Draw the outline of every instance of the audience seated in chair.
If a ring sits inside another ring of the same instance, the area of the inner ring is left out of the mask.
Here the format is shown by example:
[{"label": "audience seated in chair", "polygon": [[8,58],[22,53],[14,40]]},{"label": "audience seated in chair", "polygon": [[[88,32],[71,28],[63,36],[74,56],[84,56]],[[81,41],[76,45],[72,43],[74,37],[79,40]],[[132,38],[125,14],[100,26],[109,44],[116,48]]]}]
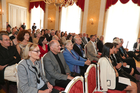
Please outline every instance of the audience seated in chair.
[{"label": "audience seated in chair", "polygon": [[59,42],[56,40],[52,40],[51,42],[50,40],[49,47],[50,45],[50,50],[46,55],[43,60],[44,64],[44,66],[46,77],[53,86],[59,86],[65,88],[70,81],[71,80],[74,78],[70,75],[70,71],[68,66],[65,61],[63,54],[60,51],[60,47],[61,49]]},{"label": "audience seated in chair", "polygon": [[[132,75],[138,74],[139,76],[140,72],[138,72],[137,68],[136,70],[136,65],[135,60],[131,57],[125,56],[121,56],[121,54],[119,50],[117,53],[118,58],[119,58],[123,61],[121,62],[126,62],[127,64],[128,65],[133,68],[134,68],[134,74]],[[116,39],[115,40],[114,38],[113,43],[117,43],[119,45],[119,49],[122,45],[121,42],[119,38]]]},{"label": "audience seated in chair", "polygon": [[103,46],[103,42],[104,38],[103,36],[100,36],[100,38],[98,42],[97,43],[97,47],[99,52],[102,53]]},{"label": "audience seated in chair", "polygon": [[46,37],[42,36],[39,38],[38,45],[40,49],[40,54],[41,52],[40,57],[40,58],[43,57],[44,54],[48,52],[48,48],[47,41]]},{"label": "audience seated in chair", "polygon": [[26,46],[29,42],[30,32],[27,30],[22,30],[24,31],[19,31],[18,36],[17,34],[17,38],[20,43],[18,43],[16,47],[19,54],[20,54],[21,58],[23,58],[23,53]]},{"label": "audience seated in chair", "polygon": [[10,39],[8,35],[5,31],[1,31],[0,34],[0,69],[1,67],[0,74],[0,83],[4,83],[4,79],[11,81],[17,82],[16,81],[16,66],[15,64],[19,62],[21,59],[21,58],[16,49],[14,46],[10,46]]},{"label": "audience seated in chair", "polygon": [[70,71],[74,73],[78,73],[82,75],[83,75],[86,70],[87,69],[85,69],[81,71],[85,71],[83,72],[80,71],[80,67],[78,66],[83,66],[84,67],[86,65],[90,65],[91,61],[83,58],[76,53],[73,49],[73,45],[71,41],[72,40],[66,40],[65,45],[65,49],[63,53],[65,59],[67,64],[68,64]]},{"label": "audience seated in chair", "polygon": [[133,82],[128,79],[128,80],[131,84],[131,86],[126,83],[119,81],[119,75],[116,69],[114,68],[113,67],[112,63],[109,57],[110,57],[111,53],[112,55],[113,53],[114,48],[112,43],[105,43],[105,45],[103,47],[102,57],[99,59],[98,63],[100,67],[100,75],[101,87],[102,91],[108,91],[108,89],[115,90],[113,89],[118,90],[122,90],[120,91],[125,90],[130,92],[128,93],[137,93],[137,87],[136,83]]},{"label": "audience seated in chair", "polygon": [[95,40],[95,36],[93,35],[90,36],[90,41],[88,42],[86,46],[87,48],[87,50],[86,57],[89,58],[90,61],[94,61],[92,60],[98,61],[100,57],[99,53],[97,51]]},{"label": "audience seated in chair", "polygon": [[139,81],[137,80],[132,76],[134,72],[134,68],[128,67],[127,68],[127,63],[123,62],[119,59],[117,55],[116,55],[119,50],[117,49],[119,49],[119,45],[117,43],[113,43],[114,48],[113,53],[114,54],[111,54],[110,58],[112,62],[112,64],[116,69],[118,72],[120,76],[129,78],[131,81],[135,82]]},{"label": "audience seated in chair", "polygon": [[133,47],[134,53],[137,53],[137,56],[140,57],[140,39],[139,37],[137,42],[135,42]]},{"label": "audience seated in chair", "polygon": [[24,60],[19,64],[17,68],[18,76],[19,83],[18,84],[18,93],[59,93],[59,91],[54,89],[53,88],[53,87],[45,77],[42,72],[41,63],[39,59],[40,52],[39,48],[37,44],[29,43],[28,43],[25,48],[24,55]]}]

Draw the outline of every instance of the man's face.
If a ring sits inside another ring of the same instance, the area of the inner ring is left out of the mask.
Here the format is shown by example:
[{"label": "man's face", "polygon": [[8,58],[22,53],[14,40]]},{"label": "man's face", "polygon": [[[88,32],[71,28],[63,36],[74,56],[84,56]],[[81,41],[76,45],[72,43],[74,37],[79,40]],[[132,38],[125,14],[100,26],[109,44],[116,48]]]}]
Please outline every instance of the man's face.
[{"label": "man's face", "polygon": [[77,43],[79,46],[82,42],[82,41],[80,37],[77,37],[75,43]]},{"label": "man's face", "polygon": [[138,43],[140,43],[140,39],[138,39]]},{"label": "man's face", "polygon": [[92,42],[95,42],[95,37],[94,35],[91,39]]},{"label": "man's face", "polygon": [[15,27],[12,32],[13,35],[17,30]]},{"label": "man's face", "polygon": [[52,31],[51,34],[53,37],[55,35],[55,31]]},{"label": "man's face", "polygon": [[7,31],[10,31],[12,29],[9,27],[8,26]]},{"label": "man's face", "polygon": [[55,42],[51,48],[54,53],[58,54],[60,51],[61,47],[58,41],[55,41]]},{"label": "man's face", "polygon": [[3,35],[2,37],[2,41],[1,39],[0,42],[2,46],[7,48],[8,47],[10,46],[10,40],[9,36],[5,35]]}]

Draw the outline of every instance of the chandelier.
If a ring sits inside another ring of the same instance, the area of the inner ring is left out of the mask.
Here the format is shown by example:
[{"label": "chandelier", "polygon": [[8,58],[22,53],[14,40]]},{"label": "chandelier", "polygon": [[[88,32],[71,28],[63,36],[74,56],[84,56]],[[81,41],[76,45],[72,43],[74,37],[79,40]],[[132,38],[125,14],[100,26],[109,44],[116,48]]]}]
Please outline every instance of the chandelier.
[{"label": "chandelier", "polygon": [[54,4],[55,6],[62,7],[62,6],[67,7],[71,5],[72,5],[78,1],[76,0],[45,0],[44,2],[48,4]]}]

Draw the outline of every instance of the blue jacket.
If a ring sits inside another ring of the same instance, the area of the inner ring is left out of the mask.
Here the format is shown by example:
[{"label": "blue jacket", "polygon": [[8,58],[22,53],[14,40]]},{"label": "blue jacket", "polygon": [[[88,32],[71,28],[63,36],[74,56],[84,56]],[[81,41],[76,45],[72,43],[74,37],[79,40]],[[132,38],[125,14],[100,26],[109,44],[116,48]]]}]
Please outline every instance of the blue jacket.
[{"label": "blue jacket", "polygon": [[[84,66],[86,59],[85,59],[81,57],[77,54],[76,53],[74,50],[71,50],[72,54],[65,48],[64,52],[63,53],[65,60],[67,64],[68,65],[71,72],[74,72],[74,67],[75,65],[80,66]],[[75,58],[71,55],[73,54],[75,57]],[[80,69],[79,70],[80,72]]]}]

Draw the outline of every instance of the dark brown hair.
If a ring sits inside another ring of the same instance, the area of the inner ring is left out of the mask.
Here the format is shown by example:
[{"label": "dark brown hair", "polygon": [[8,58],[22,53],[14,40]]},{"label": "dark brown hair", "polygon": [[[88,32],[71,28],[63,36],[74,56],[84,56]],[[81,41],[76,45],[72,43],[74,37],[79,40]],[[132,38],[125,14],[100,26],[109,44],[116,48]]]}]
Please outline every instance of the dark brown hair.
[{"label": "dark brown hair", "polygon": [[27,32],[28,33],[30,37],[30,32],[27,30],[22,30],[21,32],[20,30],[17,36],[17,38],[19,41],[23,41],[24,40],[24,36]]}]

